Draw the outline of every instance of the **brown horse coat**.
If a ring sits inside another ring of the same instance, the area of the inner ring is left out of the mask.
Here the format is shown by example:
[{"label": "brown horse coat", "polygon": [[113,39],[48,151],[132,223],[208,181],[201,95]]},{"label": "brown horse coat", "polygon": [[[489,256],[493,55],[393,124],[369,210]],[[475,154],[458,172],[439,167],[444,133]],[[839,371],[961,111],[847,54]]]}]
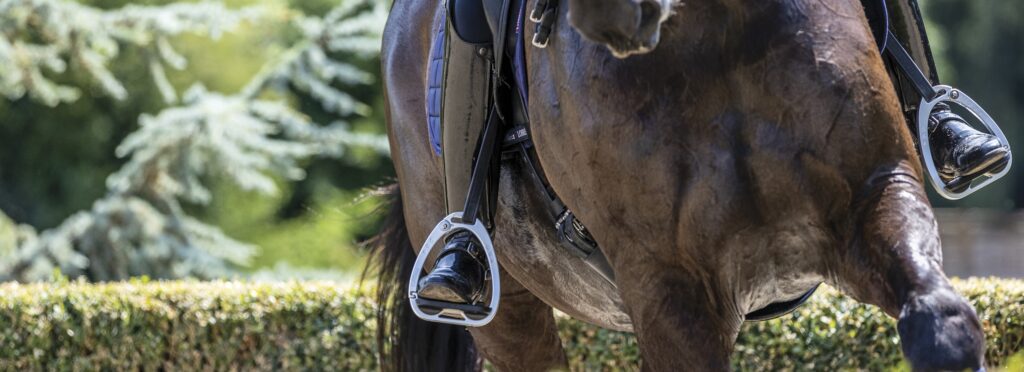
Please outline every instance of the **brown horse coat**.
[{"label": "brown horse coat", "polygon": [[[983,361],[983,338],[975,312],[953,291],[941,269],[941,253],[936,224],[924,192],[915,149],[858,0],[706,0],[681,3],[660,27],[651,52],[618,60],[603,45],[581,37],[567,20],[574,11],[573,25],[592,36],[630,28],[602,29],[624,14],[587,10],[587,0],[567,0],[548,48],[527,50],[531,127],[539,159],[556,192],[589,228],[614,267],[617,290],[557,244],[536,189],[515,162],[503,165],[495,244],[503,271],[502,307],[491,325],[470,331],[481,353],[502,370],[542,370],[566,366],[555,330],[551,306],[594,325],[637,332],[646,370],[724,370],[745,314],[775,301],[793,299],[822,280],[863,302],[878,305],[898,321],[905,352],[916,369],[979,368]],[[391,146],[400,184],[408,237],[416,248],[445,213],[441,165],[428,144],[424,96],[431,35],[440,22],[441,1],[396,0],[387,25],[382,53]],[[634,2],[630,0],[592,0],[598,3]],[[410,250],[407,242],[391,250]]]}]

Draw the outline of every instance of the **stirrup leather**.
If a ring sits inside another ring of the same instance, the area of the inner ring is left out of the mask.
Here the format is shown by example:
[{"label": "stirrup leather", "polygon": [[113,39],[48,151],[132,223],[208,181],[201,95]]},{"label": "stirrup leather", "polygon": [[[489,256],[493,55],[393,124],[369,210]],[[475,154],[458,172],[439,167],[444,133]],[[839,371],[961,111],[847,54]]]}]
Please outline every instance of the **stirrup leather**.
[{"label": "stirrup leather", "polygon": [[[489,323],[497,312],[500,299],[500,281],[499,268],[491,237],[483,219],[479,215],[485,188],[490,171],[500,119],[496,110],[492,109],[483,131],[475,159],[464,211],[451,213],[437,224],[422,246],[412,269],[408,285],[410,305],[415,315],[426,321],[471,327],[480,327]],[[485,304],[459,304],[422,298],[418,295],[420,278],[423,273],[424,264],[433,251],[443,246],[448,237],[459,231],[466,231],[480,243],[487,262],[487,274],[484,280],[490,282],[490,301]]]},{"label": "stirrup leather", "polygon": [[[462,223],[462,212],[455,212],[445,218],[435,227],[422,246],[413,267],[411,276],[408,284],[410,304],[415,315],[424,320],[434,322],[471,327],[479,327],[488,324],[494,317],[498,308],[500,299],[500,278],[497,274],[499,269],[490,235],[480,219],[475,219],[473,224]],[[485,254],[489,277],[484,279],[490,282],[490,301],[485,304],[459,304],[422,298],[418,297],[418,282],[426,261],[433,251],[444,246],[443,242],[450,236],[460,231],[465,231],[471,234],[479,243]]]}]

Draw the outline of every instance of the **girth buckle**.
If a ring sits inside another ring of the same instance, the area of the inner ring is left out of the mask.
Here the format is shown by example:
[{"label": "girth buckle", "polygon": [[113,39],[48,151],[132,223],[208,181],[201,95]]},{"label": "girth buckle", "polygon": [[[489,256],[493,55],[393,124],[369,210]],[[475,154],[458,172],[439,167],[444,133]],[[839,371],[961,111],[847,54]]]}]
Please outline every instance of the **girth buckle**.
[{"label": "girth buckle", "polygon": [[532,40],[532,45],[542,49],[547,47],[554,24],[557,17],[557,10],[558,0],[538,0],[530,14],[530,21],[535,23],[534,34]]}]

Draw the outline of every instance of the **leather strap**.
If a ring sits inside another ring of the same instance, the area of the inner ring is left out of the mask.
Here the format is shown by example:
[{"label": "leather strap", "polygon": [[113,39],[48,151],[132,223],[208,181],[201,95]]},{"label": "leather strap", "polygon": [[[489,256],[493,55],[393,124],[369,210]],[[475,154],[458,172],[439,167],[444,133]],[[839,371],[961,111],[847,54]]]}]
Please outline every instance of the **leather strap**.
[{"label": "leather strap", "polygon": [[489,176],[493,159],[495,155],[495,143],[497,142],[498,132],[501,120],[498,116],[497,109],[492,106],[487,122],[481,135],[480,143],[475,156],[473,171],[470,181],[470,185],[468,194],[463,211],[463,217],[461,222],[467,224],[474,224],[478,216]]},{"label": "leather strap", "polygon": [[915,91],[923,98],[930,101],[937,95],[931,83],[928,78],[914,61],[908,52],[903,47],[895,35],[890,30],[887,34],[886,48],[885,52],[894,59],[897,65],[903,73],[905,77],[909,79]]}]

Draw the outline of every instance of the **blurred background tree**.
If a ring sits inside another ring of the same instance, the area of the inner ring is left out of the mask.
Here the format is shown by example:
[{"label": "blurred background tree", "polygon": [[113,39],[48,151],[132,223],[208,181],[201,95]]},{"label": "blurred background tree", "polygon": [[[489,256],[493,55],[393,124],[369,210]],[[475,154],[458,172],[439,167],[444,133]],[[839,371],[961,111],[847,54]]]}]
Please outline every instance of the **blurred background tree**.
[{"label": "blurred background tree", "polygon": [[[332,10],[362,3],[348,16],[358,16],[381,4],[356,0],[230,0],[222,4],[156,0],[138,1],[116,0],[0,0],[0,9],[21,4],[74,4],[71,21],[94,14],[105,22],[151,19],[150,23],[129,21],[125,27],[156,30],[157,38],[115,36],[115,43],[83,44],[102,53],[97,56],[120,86],[110,83],[103,72],[73,60],[80,57],[64,49],[35,51],[40,62],[55,54],[65,62],[38,63],[40,74],[57,84],[77,88],[77,92],[57,90],[53,93],[10,90],[11,69],[25,60],[11,60],[3,39],[38,43],[74,22],[41,23],[14,12],[0,10],[0,92],[8,98],[0,100],[0,256],[41,237],[38,232],[65,226],[81,210],[116,220],[166,212],[136,203],[102,203],[116,193],[106,182],[109,176],[130,165],[135,153],[117,149],[148,120],[156,120],[169,108],[195,108],[189,99],[232,100],[254,79],[268,81],[255,97],[267,101],[281,101],[318,128],[331,128],[331,123],[345,122],[343,139],[371,142],[383,133],[382,96],[375,38],[365,34],[352,40],[349,50],[302,56],[307,61],[333,60],[356,68],[330,72],[286,69],[295,79],[268,78],[265,66],[280,66],[315,35]],[[238,242],[237,250],[251,253],[215,259],[229,272],[264,276],[329,275],[354,272],[363,262],[356,243],[372,235],[378,224],[376,200],[363,197],[370,189],[393,179],[390,161],[375,145],[347,147],[321,147],[324,156],[291,156],[294,167],[263,169],[271,183],[238,184],[236,174],[203,171],[195,181],[209,192],[183,199],[181,214],[223,232],[222,241]],[[1019,153],[1024,145],[1024,130],[1020,127],[1024,86],[1024,2],[987,0],[921,0],[943,82],[960,87],[977,99],[999,121]],[[1002,212],[1024,209],[1024,174],[1017,163],[1009,177],[964,201],[950,202],[933,195],[935,206],[949,208],[939,213],[945,247],[965,246],[991,237],[991,233],[969,233],[991,225],[1002,225],[1003,242],[1019,242],[1024,235],[1024,220],[1019,212],[1008,218]],[[317,142],[281,134],[258,137],[314,146]],[[163,138],[156,133],[133,136],[140,147]],[[321,85],[326,75],[345,74],[350,80]],[[146,7],[154,7],[182,17],[158,18]],[[327,87],[349,95],[351,99],[329,98]],[[963,215],[963,208],[983,208],[986,214]],[[339,101],[352,106],[350,114],[339,114]],[[1011,269],[1010,275],[1024,276],[1023,268]],[[283,130],[286,124],[274,120],[269,125]],[[947,255],[947,262],[969,260]],[[275,187],[275,194],[260,192]]]},{"label": "blurred background tree", "polygon": [[[192,3],[146,5],[99,2],[84,4],[51,0],[0,0],[0,61],[9,61],[0,68],[0,91],[11,99],[0,106],[0,133],[0,209],[22,225],[19,249],[0,246],[8,277],[23,280],[45,279],[55,267],[70,275],[106,281],[144,274],[159,278],[194,276],[205,278],[270,268],[296,275],[292,267],[348,269],[360,263],[354,244],[375,231],[374,202],[359,202],[356,196],[390,174],[380,118],[371,115],[380,104],[376,56],[385,15],[383,3],[370,1],[314,2]],[[36,236],[25,225],[46,231]]]}]

